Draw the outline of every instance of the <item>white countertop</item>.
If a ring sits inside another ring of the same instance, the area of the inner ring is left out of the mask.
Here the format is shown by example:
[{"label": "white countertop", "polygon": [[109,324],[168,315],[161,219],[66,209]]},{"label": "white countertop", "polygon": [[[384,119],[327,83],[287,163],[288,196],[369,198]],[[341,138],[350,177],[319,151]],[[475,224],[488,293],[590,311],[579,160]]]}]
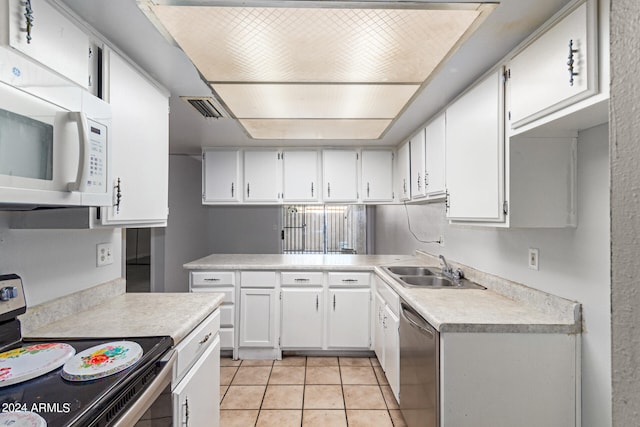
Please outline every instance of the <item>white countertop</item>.
[{"label": "white countertop", "polygon": [[223,293],[125,293],[114,297],[109,301],[95,306],[85,311],[78,312],[28,332],[24,338],[79,338],[83,337],[100,338],[156,336],[170,336],[176,345],[222,303]]},{"label": "white countertop", "polygon": [[461,289],[432,289],[406,288],[379,267],[391,265],[404,265],[433,266],[435,258],[429,256],[395,255],[292,255],[214,254],[185,264],[184,268],[190,270],[254,270],[258,269],[281,270],[352,270],[373,271],[393,288],[395,292],[417,311],[440,332],[488,332],[511,333],[580,333],[580,304],[538,290],[465,267],[463,268],[469,279],[487,287],[487,290]]}]

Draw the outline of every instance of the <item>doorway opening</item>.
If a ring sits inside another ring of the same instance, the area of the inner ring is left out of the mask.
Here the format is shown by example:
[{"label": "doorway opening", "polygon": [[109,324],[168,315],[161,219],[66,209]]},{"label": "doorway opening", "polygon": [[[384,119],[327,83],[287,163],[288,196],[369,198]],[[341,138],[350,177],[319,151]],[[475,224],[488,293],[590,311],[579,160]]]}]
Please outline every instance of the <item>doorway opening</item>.
[{"label": "doorway opening", "polygon": [[283,227],[281,234],[283,254],[367,254],[367,211],[365,205],[285,205],[282,209],[282,221]]},{"label": "doorway opening", "polygon": [[126,236],[126,271],[125,275],[126,281],[126,292],[150,292],[151,288],[151,228],[129,228],[125,230]]}]

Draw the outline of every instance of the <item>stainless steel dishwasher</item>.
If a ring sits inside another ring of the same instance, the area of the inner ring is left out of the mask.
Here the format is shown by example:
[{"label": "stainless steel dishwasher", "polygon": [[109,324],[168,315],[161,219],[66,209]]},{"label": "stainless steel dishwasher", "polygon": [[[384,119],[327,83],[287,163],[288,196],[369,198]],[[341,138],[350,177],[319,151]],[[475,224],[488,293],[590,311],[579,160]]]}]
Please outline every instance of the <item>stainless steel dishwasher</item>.
[{"label": "stainless steel dishwasher", "polygon": [[408,427],[439,427],[439,332],[402,300],[401,305],[400,328],[400,409]]}]

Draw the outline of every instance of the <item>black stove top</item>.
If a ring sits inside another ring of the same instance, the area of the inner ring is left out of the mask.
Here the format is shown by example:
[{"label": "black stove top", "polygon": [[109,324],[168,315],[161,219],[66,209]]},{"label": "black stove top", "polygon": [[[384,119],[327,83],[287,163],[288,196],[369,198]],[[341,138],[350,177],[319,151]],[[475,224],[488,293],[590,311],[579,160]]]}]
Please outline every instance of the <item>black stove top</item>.
[{"label": "black stove top", "polygon": [[117,337],[96,339],[71,339],[26,340],[16,346],[47,342],[60,342],[69,344],[75,348],[77,353],[95,345],[112,341],[128,340],[137,342],[144,350],[142,358],[131,367],[116,374],[100,379],[82,382],[70,382],[61,377],[61,368],[25,382],[6,387],[0,388],[0,412],[20,410],[36,412],[47,421],[48,427],[77,426],[106,426],[117,419],[119,413],[135,400],[135,396],[142,392],[153,379],[160,368],[156,362],[173,346],[171,337],[143,337],[127,338]]}]

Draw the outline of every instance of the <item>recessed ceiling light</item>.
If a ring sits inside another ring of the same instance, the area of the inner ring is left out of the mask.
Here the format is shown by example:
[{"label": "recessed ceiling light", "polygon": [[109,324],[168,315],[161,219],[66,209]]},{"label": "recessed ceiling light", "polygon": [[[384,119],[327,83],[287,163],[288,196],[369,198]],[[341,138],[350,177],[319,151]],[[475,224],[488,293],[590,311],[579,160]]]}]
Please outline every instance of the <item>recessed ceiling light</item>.
[{"label": "recessed ceiling light", "polygon": [[229,1],[160,1],[144,0],[154,17],[189,57],[225,107],[253,138],[297,139],[375,139],[380,137],[425,85],[434,71],[488,13],[492,7],[477,3],[460,3],[332,2],[303,1],[255,2],[250,6],[231,6]]}]

